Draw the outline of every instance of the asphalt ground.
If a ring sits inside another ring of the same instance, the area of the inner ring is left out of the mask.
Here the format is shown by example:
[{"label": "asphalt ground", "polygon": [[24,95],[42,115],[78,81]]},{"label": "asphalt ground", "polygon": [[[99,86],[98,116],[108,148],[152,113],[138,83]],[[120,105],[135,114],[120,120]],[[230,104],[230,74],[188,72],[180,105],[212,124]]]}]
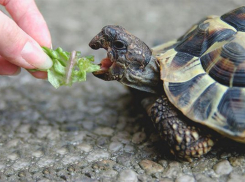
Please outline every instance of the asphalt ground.
[{"label": "asphalt ground", "polygon": [[[87,82],[76,84],[72,87],[54,89],[47,81],[34,79],[24,69],[20,75],[8,77],[0,76],[0,181],[155,181],[170,182],[193,181],[204,182],[245,181],[245,161],[244,146],[224,138],[208,155],[192,162],[185,162],[179,161],[169,154],[167,146],[161,141],[144,112],[140,107],[128,89],[116,82],[104,82],[88,74]],[[97,63],[107,54],[102,50],[94,51],[89,48],[88,43],[105,25],[114,24],[123,26],[150,46],[156,45],[179,37],[193,24],[208,15],[220,15],[244,4],[243,0],[205,0],[201,1],[193,0],[161,0],[106,0],[102,1],[96,0],[51,0],[38,0],[36,2],[50,29],[54,48],[61,47],[67,51],[78,50],[84,55],[94,55]]]}]

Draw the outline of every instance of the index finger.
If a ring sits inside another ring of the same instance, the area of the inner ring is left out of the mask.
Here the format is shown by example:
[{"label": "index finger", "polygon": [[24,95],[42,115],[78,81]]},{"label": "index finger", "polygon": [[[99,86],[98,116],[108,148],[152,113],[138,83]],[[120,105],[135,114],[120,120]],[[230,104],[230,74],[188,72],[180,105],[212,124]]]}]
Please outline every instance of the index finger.
[{"label": "index finger", "polygon": [[0,0],[0,4],[4,6],[18,26],[35,40],[42,46],[51,47],[51,37],[46,23],[42,15],[38,9],[34,1],[35,0]]}]

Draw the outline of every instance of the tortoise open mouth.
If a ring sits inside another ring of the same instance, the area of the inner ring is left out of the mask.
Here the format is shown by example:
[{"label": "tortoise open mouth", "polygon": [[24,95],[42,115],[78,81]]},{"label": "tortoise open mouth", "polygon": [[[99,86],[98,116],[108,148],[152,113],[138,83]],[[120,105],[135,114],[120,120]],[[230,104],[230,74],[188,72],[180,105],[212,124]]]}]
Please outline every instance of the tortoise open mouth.
[{"label": "tortoise open mouth", "polygon": [[[101,60],[101,63],[99,64],[100,68],[100,70],[93,72],[94,76],[95,76],[101,79],[106,80],[111,80],[111,76],[110,74],[111,68],[113,64],[113,60],[112,62],[110,58],[109,57],[107,52],[107,57]],[[101,31],[100,33],[95,36],[90,42],[89,45],[92,49],[97,50],[101,48],[103,48],[108,51],[108,45]]]},{"label": "tortoise open mouth", "polygon": [[106,74],[108,75],[110,67],[112,66],[113,62],[107,57],[103,59],[102,58],[100,65],[99,63],[100,69],[101,70],[95,71],[93,73],[95,76],[103,79],[102,76],[103,78]]},{"label": "tortoise open mouth", "polygon": [[100,65],[99,63],[100,69],[101,70],[95,71],[93,72],[94,76],[95,76],[106,81],[116,80],[119,81],[123,76],[123,67],[116,62],[111,60],[109,57],[105,57],[107,58],[102,59]]}]

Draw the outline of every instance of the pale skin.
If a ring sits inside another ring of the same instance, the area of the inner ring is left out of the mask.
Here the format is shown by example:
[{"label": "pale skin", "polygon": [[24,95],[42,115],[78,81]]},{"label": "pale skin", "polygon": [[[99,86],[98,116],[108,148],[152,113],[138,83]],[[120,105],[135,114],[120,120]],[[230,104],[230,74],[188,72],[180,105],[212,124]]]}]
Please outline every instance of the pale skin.
[{"label": "pale skin", "polygon": [[[27,69],[47,69],[52,66],[52,62],[48,56],[42,51],[41,46],[51,47],[51,37],[46,23],[42,15],[39,11],[34,1],[35,0],[0,0],[0,5],[4,6],[8,12],[10,14],[11,18],[6,15],[0,11],[0,30],[1,34],[0,45],[0,75],[16,75],[20,72],[21,68]],[[36,72],[31,72],[32,75],[37,78],[43,79],[47,78],[47,72],[38,71]]]}]

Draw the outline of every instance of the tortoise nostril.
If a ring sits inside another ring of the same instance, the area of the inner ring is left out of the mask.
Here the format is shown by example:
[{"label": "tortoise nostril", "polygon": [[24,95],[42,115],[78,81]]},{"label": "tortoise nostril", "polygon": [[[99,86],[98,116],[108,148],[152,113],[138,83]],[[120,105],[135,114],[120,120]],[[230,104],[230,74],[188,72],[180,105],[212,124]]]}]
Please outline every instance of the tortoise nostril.
[{"label": "tortoise nostril", "polygon": [[102,47],[100,45],[98,42],[94,43],[95,42],[90,42],[89,45],[92,49],[96,50]]},{"label": "tortoise nostril", "polygon": [[93,44],[89,46],[93,49],[96,49],[96,46]]},{"label": "tortoise nostril", "polygon": [[103,47],[102,44],[101,39],[102,41],[103,35],[102,37],[101,33],[100,33],[94,37],[90,42],[89,45],[92,49],[96,50]]}]

